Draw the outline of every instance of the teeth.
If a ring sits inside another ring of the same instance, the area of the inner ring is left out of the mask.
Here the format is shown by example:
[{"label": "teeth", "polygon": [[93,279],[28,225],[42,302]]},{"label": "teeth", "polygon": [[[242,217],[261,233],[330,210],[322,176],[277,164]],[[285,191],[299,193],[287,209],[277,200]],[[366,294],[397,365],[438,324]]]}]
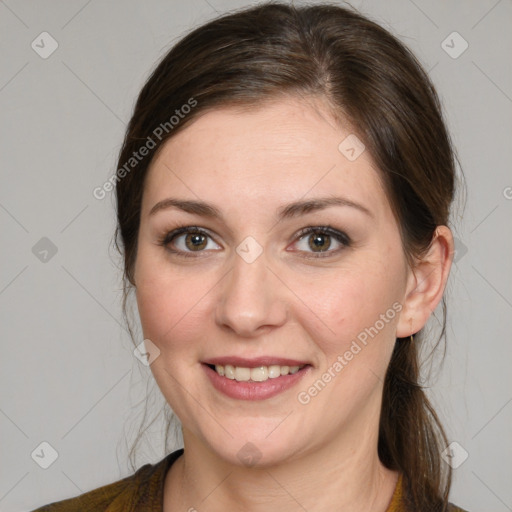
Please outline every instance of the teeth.
[{"label": "teeth", "polygon": [[234,376],[235,380],[240,381],[246,381],[250,380],[251,376],[251,369],[242,367],[235,367],[234,374]]},{"label": "teeth", "polygon": [[234,367],[230,365],[226,365],[224,368],[224,372],[226,377],[232,380],[235,379],[235,369]]},{"label": "teeth", "polygon": [[241,382],[248,381],[263,382],[267,380],[290,374],[294,374],[306,365],[298,366],[283,366],[277,365],[265,366],[261,366],[253,368],[241,367],[237,367],[230,365],[215,365],[215,369],[218,374],[227,378]]},{"label": "teeth", "polygon": [[259,367],[250,369],[250,376],[251,380],[259,382],[262,382],[268,380],[269,376],[269,370],[267,367],[261,366],[263,367]]},{"label": "teeth", "polygon": [[275,378],[280,376],[281,374],[281,367],[278,365],[273,365],[268,367],[268,377],[271,378]]}]

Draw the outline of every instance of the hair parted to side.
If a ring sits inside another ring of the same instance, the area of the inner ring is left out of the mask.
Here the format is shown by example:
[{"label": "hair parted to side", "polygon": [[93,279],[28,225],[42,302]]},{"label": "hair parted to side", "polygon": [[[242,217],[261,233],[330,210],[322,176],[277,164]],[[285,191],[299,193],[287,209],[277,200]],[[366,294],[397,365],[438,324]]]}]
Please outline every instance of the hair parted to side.
[{"label": "hair parted to side", "polygon": [[[141,91],[128,126],[118,162],[119,170],[150,137],[154,141],[146,156],[116,182],[117,224],[114,243],[124,259],[124,286],[123,309],[126,317],[126,300],[134,284],[133,276],[145,176],[153,157],[166,141],[208,110],[226,106],[257,107],[265,100],[274,100],[284,95],[322,98],[337,118],[347,123],[364,143],[378,169],[401,233],[404,252],[410,264],[430,247],[437,225],[447,225],[455,187],[455,152],[445,126],[440,101],[432,83],[413,54],[389,32],[354,10],[327,4],[295,6],[279,3],[265,3],[222,16],[195,29],[177,43],[158,64]],[[402,472],[411,510],[429,512],[446,510],[451,482],[451,469],[442,463],[440,454],[448,442],[443,428],[419,381],[418,341],[421,331],[413,340],[397,338],[384,385],[378,444],[379,458],[388,468]],[[442,331],[437,344],[445,333],[446,320],[443,314]],[[179,114],[179,122],[170,126],[169,120]],[[443,297],[442,307],[445,314],[446,305]],[[195,105],[183,110],[183,105]]]}]

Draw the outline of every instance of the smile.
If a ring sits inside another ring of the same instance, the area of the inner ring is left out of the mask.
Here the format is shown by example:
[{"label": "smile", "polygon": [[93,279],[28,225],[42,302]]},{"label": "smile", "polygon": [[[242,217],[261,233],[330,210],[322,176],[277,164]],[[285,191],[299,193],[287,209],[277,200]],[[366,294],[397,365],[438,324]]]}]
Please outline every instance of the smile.
[{"label": "smile", "polygon": [[278,365],[264,366],[260,366],[253,368],[229,365],[221,366],[223,365],[212,365],[216,372],[223,377],[240,382],[252,381],[255,382],[264,382],[269,379],[273,379],[290,374],[295,374],[306,365],[296,366],[282,366]]},{"label": "smile", "polygon": [[230,398],[242,400],[262,400],[271,398],[289,389],[298,383],[313,367],[309,364],[272,364],[253,366],[247,366],[232,364],[214,364],[209,362],[200,364],[212,385],[217,391]]}]

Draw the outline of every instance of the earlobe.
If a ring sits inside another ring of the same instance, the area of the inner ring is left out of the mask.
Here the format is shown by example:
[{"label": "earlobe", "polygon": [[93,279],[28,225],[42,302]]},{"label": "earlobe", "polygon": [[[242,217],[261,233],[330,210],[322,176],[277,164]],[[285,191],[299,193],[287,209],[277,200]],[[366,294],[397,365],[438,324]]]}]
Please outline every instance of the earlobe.
[{"label": "earlobe", "polygon": [[446,226],[437,226],[430,248],[425,255],[417,261],[408,278],[407,287],[400,318],[397,327],[396,337],[408,337],[422,329],[442,298],[449,274],[454,253],[453,237],[450,229]]}]

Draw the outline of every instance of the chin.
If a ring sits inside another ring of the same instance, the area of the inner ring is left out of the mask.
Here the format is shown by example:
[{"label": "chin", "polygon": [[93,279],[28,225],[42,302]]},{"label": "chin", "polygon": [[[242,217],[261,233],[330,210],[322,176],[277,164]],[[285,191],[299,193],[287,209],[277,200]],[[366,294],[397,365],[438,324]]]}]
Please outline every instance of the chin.
[{"label": "chin", "polygon": [[[228,424],[224,426],[233,436],[226,435],[219,439],[213,439],[208,435],[202,438],[213,453],[230,464],[245,467],[264,468],[278,465],[294,457],[301,448],[296,444],[301,441],[295,436],[284,430],[277,432],[283,425],[276,427],[279,423],[274,420],[270,421],[261,421],[244,419],[236,425],[236,429]],[[293,440],[293,446],[289,442]]]}]

